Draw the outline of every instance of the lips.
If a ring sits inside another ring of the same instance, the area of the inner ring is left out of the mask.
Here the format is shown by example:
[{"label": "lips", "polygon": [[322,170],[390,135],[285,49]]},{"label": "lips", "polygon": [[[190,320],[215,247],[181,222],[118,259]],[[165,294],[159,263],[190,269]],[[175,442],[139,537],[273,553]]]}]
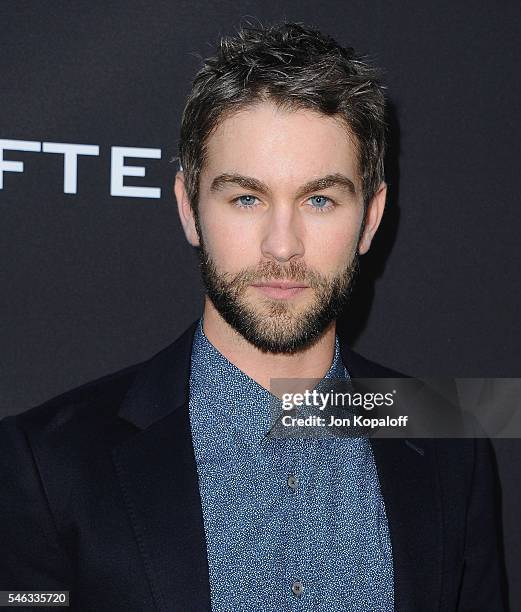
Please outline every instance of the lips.
[{"label": "lips", "polygon": [[287,299],[295,296],[305,291],[309,286],[302,283],[298,283],[289,281],[270,281],[272,282],[260,283],[256,283],[251,286],[255,288],[265,296],[276,299]]},{"label": "lips", "polygon": [[271,281],[273,282],[260,283],[256,283],[251,286],[258,287],[265,287],[279,289],[286,289],[307,288],[308,285],[301,283],[290,282],[280,281]]}]

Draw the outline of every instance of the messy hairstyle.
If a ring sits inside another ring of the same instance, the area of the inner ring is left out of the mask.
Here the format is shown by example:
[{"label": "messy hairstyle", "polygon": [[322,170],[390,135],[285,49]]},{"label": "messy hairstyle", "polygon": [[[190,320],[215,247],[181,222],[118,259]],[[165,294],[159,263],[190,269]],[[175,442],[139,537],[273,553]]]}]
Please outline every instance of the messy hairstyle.
[{"label": "messy hairstyle", "polygon": [[282,23],[267,26],[253,25],[244,26],[233,36],[221,38],[216,55],[205,59],[202,67],[196,75],[182,117],[179,144],[179,158],[184,174],[186,190],[193,210],[197,214],[200,174],[206,160],[206,145],[210,136],[220,122],[237,112],[262,101],[269,101],[286,110],[307,109],[341,120],[356,147],[359,173],[365,207],[384,179],[385,125],[385,101],[377,70],[360,58],[352,48],[343,48],[331,37],[300,23]]}]

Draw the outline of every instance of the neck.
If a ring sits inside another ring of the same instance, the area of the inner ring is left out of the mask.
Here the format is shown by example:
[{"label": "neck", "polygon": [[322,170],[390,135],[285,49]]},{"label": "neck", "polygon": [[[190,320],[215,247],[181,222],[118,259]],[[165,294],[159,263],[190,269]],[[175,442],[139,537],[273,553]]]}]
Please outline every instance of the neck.
[{"label": "neck", "polygon": [[207,296],[205,300],[203,329],[207,338],[218,351],[239,369],[266,389],[270,390],[270,379],[275,378],[322,379],[329,369],[333,361],[335,345],[336,324],[333,320],[317,341],[307,348],[292,354],[276,354],[263,352],[245,339],[225,321],[215,308]]}]

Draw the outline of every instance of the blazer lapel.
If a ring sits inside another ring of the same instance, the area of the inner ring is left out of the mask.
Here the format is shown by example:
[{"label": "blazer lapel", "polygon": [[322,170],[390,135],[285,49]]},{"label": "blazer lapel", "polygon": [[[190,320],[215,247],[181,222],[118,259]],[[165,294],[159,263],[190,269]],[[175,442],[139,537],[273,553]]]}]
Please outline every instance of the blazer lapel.
[{"label": "blazer lapel", "polygon": [[113,449],[113,458],[129,515],[144,562],[145,570],[157,609],[182,612],[210,610],[210,593],[206,545],[196,464],[193,450],[188,407],[188,397],[191,347],[195,326],[195,322],[177,341],[146,363],[128,393],[119,413],[120,417],[132,423],[138,430],[136,434]]},{"label": "blazer lapel", "polygon": [[[371,442],[387,516],[393,556],[395,609],[400,612],[410,612],[438,610],[441,594],[443,550],[442,512],[435,446],[429,439],[415,440],[372,438]],[[342,353],[344,364],[352,378],[396,378],[404,376],[373,363],[358,355],[343,344]]]}]

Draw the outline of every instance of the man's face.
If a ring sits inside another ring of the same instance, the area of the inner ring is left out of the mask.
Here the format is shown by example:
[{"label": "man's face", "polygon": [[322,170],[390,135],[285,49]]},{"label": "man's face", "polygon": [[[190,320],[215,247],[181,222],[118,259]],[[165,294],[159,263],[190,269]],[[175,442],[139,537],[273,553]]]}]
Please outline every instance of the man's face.
[{"label": "man's face", "polygon": [[264,101],[222,121],[207,142],[207,161],[200,177],[200,194],[197,217],[193,222],[197,229],[197,235],[183,223],[191,244],[198,247],[203,278],[209,299],[225,321],[257,348],[274,353],[292,353],[312,344],[338,315],[347,297],[356,268],[363,211],[363,202],[355,148],[345,128],[338,120],[307,110],[286,111],[278,108]]}]

